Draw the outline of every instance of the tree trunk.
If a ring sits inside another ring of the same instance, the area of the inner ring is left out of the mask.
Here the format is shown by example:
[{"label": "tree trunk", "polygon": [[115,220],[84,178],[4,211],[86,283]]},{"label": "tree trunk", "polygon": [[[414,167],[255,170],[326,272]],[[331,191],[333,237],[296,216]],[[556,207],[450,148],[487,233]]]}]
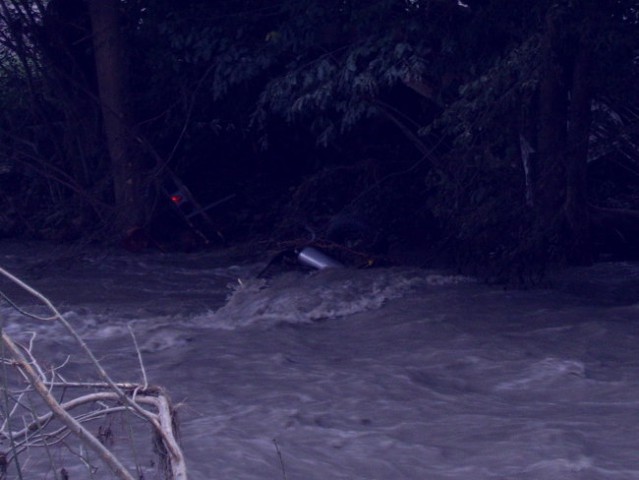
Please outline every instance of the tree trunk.
[{"label": "tree trunk", "polygon": [[590,264],[593,260],[593,249],[587,191],[587,169],[588,147],[591,124],[591,84],[590,80],[591,60],[591,53],[586,31],[582,37],[573,65],[570,109],[569,112],[568,147],[565,157],[566,183],[566,195],[564,209],[567,226],[567,257],[570,263],[577,264]]},{"label": "tree trunk", "polygon": [[541,236],[541,240],[550,242],[553,254],[573,264],[587,264],[592,262],[593,256],[591,232],[587,193],[587,170],[588,142],[591,123],[591,48],[588,41],[590,8],[584,12],[568,11],[558,7],[550,9],[546,18],[546,29],[543,46],[543,61],[540,84],[539,97],[538,160],[535,196],[536,233]]},{"label": "tree trunk", "polygon": [[539,111],[537,137],[538,153],[534,179],[535,217],[536,234],[544,238],[539,240],[555,242],[556,228],[564,198],[565,181],[563,156],[565,151],[567,120],[568,91],[565,82],[565,66],[562,62],[561,48],[559,36],[561,28],[561,20],[555,12],[549,12],[546,19],[546,31],[542,46],[543,60],[539,92]]},{"label": "tree trunk", "polygon": [[111,161],[116,214],[113,225],[121,234],[144,223],[144,209],[143,175],[139,152],[131,131],[126,70],[127,64],[125,43],[120,27],[119,0],[88,0],[89,12],[91,20],[98,89],[108,150]]}]

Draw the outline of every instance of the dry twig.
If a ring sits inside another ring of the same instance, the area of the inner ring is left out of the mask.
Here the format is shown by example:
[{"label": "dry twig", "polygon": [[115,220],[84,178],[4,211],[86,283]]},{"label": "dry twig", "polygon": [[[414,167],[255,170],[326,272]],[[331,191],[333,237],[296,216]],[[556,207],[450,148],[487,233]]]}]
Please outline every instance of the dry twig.
[{"label": "dry twig", "polygon": [[[17,398],[13,398],[14,406],[5,413],[6,417],[0,425],[0,436],[11,440],[14,457],[26,447],[39,445],[48,446],[71,433],[85,446],[95,452],[99,457],[114,473],[120,480],[134,480],[133,476],[100,440],[83,426],[83,422],[122,411],[133,413],[150,423],[161,440],[167,454],[168,476],[169,480],[187,480],[186,466],[174,427],[175,421],[170,401],[162,388],[149,386],[141,356],[135,337],[130,329],[143,377],[143,384],[127,383],[117,383],[112,380],[84,341],[68,322],[45,296],[4,269],[0,267],[0,274],[19,286],[45,304],[52,313],[51,317],[36,317],[18,308],[21,313],[41,321],[56,321],[62,324],[80,346],[97,370],[102,382],[84,383],[69,383],[57,372],[61,367],[50,369],[49,378],[32,353],[35,334],[31,336],[28,347],[18,345],[5,331],[0,329],[3,348],[10,358],[3,361],[5,367],[9,364],[27,381],[31,388],[20,392]],[[33,412],[31,421],[23,418],[24,427],[13,432],[9,419],[21,408],[25,408],[20,399],[33,390],[42,398],[50,412],[39,416]],[[67,390],[74,387],[95,388],[99,391],[77,397],[63,403],[57,400],[53,393],[55,389]],[[82,405],[97,405],[95,410],[74,416],[69,412]],[[64,427],[51,431],[43,430],[55,417]],[[143,405],[154,407],[155,413],[147,409]],[[6,384],[1,386],[7,395],[8,388]],[[109,402],[115,406],[106,406],[103,402]]]}]

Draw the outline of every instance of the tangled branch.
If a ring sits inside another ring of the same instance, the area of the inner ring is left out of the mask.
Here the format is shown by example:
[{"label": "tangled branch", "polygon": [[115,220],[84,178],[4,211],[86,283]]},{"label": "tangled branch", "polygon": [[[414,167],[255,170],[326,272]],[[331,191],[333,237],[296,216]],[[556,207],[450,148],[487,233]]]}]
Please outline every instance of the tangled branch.
[{"label": "tangled branch", "polygon": [[[22,314],[46,322],[59,322],[75,340],[98,372],[101,382],[87,383],[74,383],[66,381],[59,373],[60,367],[49,371],[49,378],[32,353],[35,334],[31,338],[28,346],[19,345],[4,330],[0,329],[2,354],[3,369],[10,365],[28,383],[29,387],[13,393],[13,408],[7,408],[6,416],[0,425],[0,437],[10,440],[13,456],[19,469],[17,457],[26,447],[49,446],[71,434],[96,454],[120,480],[136,479],[114,454],[108,449],[103,440],[89,431],[82,423],[118,412],[127,412],[145,420],[151,424],[156,435],[160,438],[166,457],[163,462],[167,465],[166,475],[169,480],[187,480],[185,461],[177,439],[173,409],[166,392],[161,388],[148,385],[137,342],[133,337],[144,379],[142,384],[132,383],[117,383],[112,380],[88,346],[76,331],[45,296],[0,266],[0,274],[26,291],[43,303],[52,314],[47,317],[31,315],[22,309],[17,309]],[[22,418],[23,427],[12,431],[10,419],[21,408],[26,409],[22,399],[33,391],[44,401],[49,412],[42,414],[32,413],[32,419]],[[76,387],[91,388],[98,391],[78,396],[61,404],[53,393],[58,390],[65,391]],[[92,410],[74,416],[71,412],[79,407],[90,405]],[[61,423],[62,427],[44,431],[54,419]],[[8,383],[5,375],[5,384],[0,386],[4,390],[5,402],[8,407]]]}]

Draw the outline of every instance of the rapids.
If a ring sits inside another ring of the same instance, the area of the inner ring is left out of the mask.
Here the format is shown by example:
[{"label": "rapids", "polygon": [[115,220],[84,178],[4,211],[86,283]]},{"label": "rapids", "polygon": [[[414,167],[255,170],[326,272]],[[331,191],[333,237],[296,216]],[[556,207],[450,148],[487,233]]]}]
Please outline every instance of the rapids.
[{"label": "rapids", "polygon": [[[524,291],[489,286],[458,275],[407,267],[360,270],[288,271],[264,280],[255,278],[267,260],[266,255],[231,255],[225,251],[190,254],[132,254],[85,249],[67,250],[35,244],[0,243],[0,264],[48,297],[83,336],[116,381],[140,381],[141,373],[128,326],[135,332],[150,382],[164,386],[178,406],[182,443],[191,480],[235,479],[347,480],[639,479],[639,354],[639,264],[608,263],[556,273],[546,287]],[[36,355],[48,365],[61,365],[70,357],[63,370],[69,379],[95,379],[95,372],[60,325],[29,320],[4,302],[0,306],[1,326],[8,334],[25,343],[35,331]],[[57,459],[70,473],[69,478],[113,478],[97,460],[91,477],[73,456]],[[24,309],[43,312],[32,299],[3,279],[0,289]],[[162,478],[142,446],[143,479]],[[27,475],[29,479],[56,478],[50,473]],[[7,479],[18,478],[10,466]]]}]

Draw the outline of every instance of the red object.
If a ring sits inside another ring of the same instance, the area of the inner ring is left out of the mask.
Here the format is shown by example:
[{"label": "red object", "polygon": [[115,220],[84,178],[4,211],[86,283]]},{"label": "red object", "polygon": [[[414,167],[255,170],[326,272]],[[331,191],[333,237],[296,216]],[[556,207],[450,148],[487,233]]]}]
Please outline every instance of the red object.
[{"label": "red object", "polygon": [[184,198],[182,195],[178,194],[172,194],[170,198],[173,203],[179,206],[184,200]]}]

